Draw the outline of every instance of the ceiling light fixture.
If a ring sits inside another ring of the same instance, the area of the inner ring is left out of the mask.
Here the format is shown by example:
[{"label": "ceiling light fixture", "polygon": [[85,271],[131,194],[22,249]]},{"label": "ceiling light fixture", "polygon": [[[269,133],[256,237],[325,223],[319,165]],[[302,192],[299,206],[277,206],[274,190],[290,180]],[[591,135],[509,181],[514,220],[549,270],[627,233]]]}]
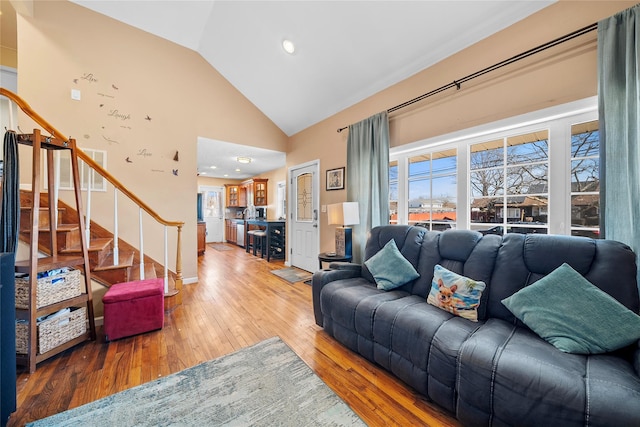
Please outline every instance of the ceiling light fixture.
[{"label": "ceiling light fixture", "polygon": [[284,41],[283,39],[282,45],[283,49],[289,54],[293,54],[295,51],[295,46],[293,42],[287,39],[285,39]]},{"label": "ceiling light fixture", "polygon": [[218,167],[216,166],[210,166],[211,169],[215,169]]},{"label": "ceiling light fixture", "polygon": [[238,167],[237,169],[236,167],[235,172],[240,172],[241,171]]},{"label": "ceiling light fixture", "polygon": [[244,164],[247,164],[252,162],[252,158],[248,157],[244,157],[240,156],[242,157],[237,157],[237,162]]}]

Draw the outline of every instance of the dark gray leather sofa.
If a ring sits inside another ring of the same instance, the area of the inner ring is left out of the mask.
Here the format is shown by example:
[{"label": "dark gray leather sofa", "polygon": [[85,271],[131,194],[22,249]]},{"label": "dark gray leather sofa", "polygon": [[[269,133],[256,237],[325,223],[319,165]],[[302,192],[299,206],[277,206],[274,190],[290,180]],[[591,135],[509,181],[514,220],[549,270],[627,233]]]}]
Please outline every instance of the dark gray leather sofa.
[{"label": "dark gray leather sofa", "polygon": [[[391,239],[420,274],[419,278],[395,290],[389,291],[378,290],[367,266],[332,262],[330,269],[316,272],[312,280],[315,322],[344,346],[391,372],[422,395],[446,409],[465,425],[570,426],[640,426],[640,348],[637,344],[614,353],[589,355],[563,353],[528,329],[500,301],[546,275],[565,262],[595,285],[637,314],[640,308],[634,252],[619,242],[567,236],[509,234],[503,237],[464,230],[433,232],[417,227],[395,225],[374,228],[370,233],[365,251],[365,260],[369,259]],[[476,322],[457,317],[426,302],[436,263],[459,274],[486,282]]]}]

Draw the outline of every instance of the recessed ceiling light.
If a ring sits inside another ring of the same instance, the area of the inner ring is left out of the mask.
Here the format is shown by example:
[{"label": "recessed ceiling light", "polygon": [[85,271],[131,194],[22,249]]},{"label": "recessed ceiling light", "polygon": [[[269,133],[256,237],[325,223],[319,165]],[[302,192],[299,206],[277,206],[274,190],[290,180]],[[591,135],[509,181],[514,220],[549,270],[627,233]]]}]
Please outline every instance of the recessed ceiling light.
[{"label": "recessed ceiling light", "polygon": [[295,51],[295,46],[293,42],[287,39],[285,39],[284,41],[283,39],[282,45],[283,49],[289,54],[293,54]]},{"label": "recessed ceiling light", "polygon": [[208,173],[206,172],[200,172],[201,175],[205,175]]},{"label": "recessed ceiling light", "polygon": [[211,169],[215,169],[218,167],[216,166],[210,166]]},{"label": "recessed ceiling light", "polygon": [[227,177],[228,177],[228,174],[225,174],[222,176]]},{"label": "recessed ceiling light", "polygon": [[240,172],[241,170],[238,168],[235,169],[236,172]]},{"label": "recessed ceiling light", "polygon": [[252,158],[248,157],[244,157],[240,156],[242,157],[237,157],[237,161],[240,163],[245,164],[251,163],[252,162]]}]

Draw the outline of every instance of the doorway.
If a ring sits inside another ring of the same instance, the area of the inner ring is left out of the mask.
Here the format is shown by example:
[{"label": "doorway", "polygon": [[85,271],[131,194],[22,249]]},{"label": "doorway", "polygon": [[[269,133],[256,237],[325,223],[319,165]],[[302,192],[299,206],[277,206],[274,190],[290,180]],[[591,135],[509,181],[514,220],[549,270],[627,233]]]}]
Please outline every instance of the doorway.
[{"label": "doorway", "polygon": [[222,242],[224,235],[223,203],[224,191],[223,187],[211,186],[199,186],[199,191],[202,195],[202,218],[206,225],[206,243],[218,242]]},{"label": "doorway", "polygon": [[290,190],[289,194],[290,230],[289,234],[290,260],[290,265],[311,272],[316,272],[318,263],[319,243],[319,161],[315,160],[289,169]]}]

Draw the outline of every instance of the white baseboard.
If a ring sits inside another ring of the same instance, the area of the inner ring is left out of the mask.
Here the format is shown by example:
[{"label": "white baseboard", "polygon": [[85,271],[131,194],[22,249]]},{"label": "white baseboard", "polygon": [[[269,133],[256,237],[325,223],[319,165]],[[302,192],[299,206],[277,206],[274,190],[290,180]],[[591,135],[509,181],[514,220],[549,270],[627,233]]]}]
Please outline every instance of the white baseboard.
[{"label": "white baseboard", "polygon": [[190,278],[183,278],[183,284],[193,284],[198,282],[198,278],[196,277],[192,277]]}]

